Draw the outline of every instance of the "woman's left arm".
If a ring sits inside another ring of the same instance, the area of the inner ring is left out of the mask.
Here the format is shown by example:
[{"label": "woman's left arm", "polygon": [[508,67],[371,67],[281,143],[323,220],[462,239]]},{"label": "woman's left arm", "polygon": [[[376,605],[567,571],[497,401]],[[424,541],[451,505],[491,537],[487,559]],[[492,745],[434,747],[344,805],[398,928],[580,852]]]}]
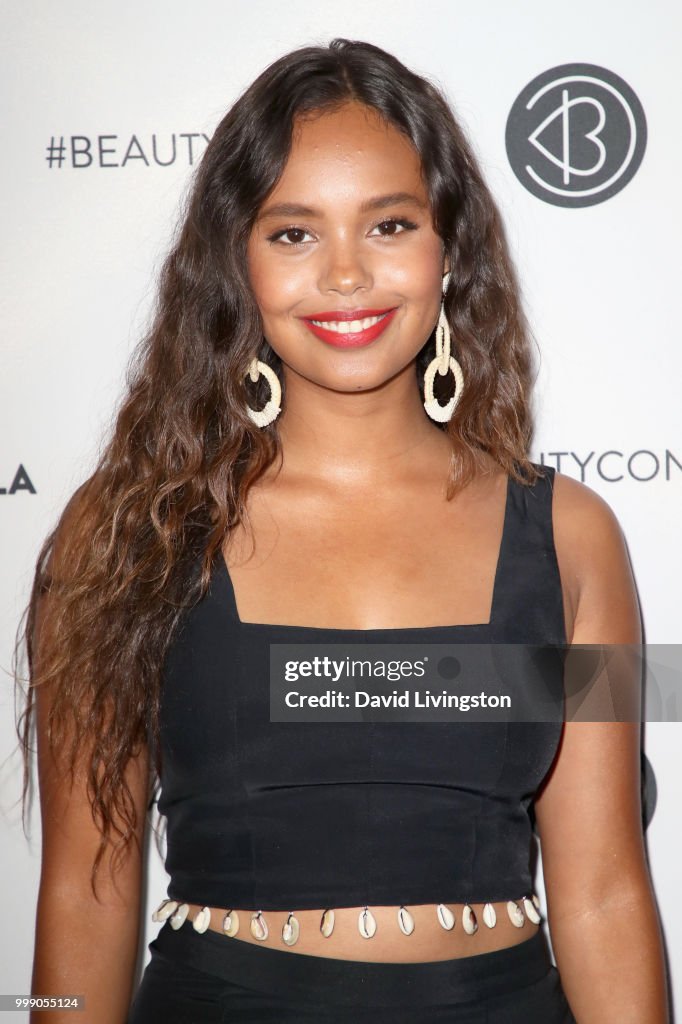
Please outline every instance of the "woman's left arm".
[{"label": "woman's left arm", "polygon": [[[540,839],[550,935],[564,991],[578,1024],[668,1024],[669,1018],[662,935],[645,853],[640,790],[640,722],[596,721],[566,721],[559,751],[552,770],[534,804]],[[638,602],[626,547],[618,521],[608,504],[586,486],[557,473],[554,497],[554,532],[562,579],[570,581],[573,624],[572,644],[581,645],[640,645],[642,640]]]}]

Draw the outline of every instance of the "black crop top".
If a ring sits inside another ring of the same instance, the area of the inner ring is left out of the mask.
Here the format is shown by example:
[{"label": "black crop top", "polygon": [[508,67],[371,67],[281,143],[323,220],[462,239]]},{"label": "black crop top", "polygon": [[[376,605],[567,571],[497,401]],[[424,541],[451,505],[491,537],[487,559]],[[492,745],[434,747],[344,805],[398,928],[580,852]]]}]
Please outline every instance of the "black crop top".
[{"label": "black crop top", "polygon": [[222,555],[216,560],[209,593],[184,616],[164,661],[160,710],[161,776],[159,811],[167,817],[166,866],[169,898],[213,907],[282,910],[511,900],[533,889],[529,868],[532,831],[528,809],[556,754],[563,722],[500,722],[496,721],[305,723],[270,722],[269,644],[299,642],[414,642],[422,638],[439,643],[565,645],[564,609],[552,528],[553,468],[543,467],[546,477],[530,487],[508,480],[503,536],[495,578],[491,620],[488,624],[402,629],[346,630],[240,622],[230,576]]}]

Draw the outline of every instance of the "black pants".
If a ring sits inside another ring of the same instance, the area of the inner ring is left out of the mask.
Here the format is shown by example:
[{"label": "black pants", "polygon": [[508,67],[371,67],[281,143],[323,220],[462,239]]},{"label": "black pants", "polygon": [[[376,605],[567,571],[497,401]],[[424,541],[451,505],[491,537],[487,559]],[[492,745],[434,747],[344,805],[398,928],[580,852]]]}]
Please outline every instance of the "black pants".
[{"label": "black pants", "polygon": [[330,1021],[346,1024],[406,1024],[415,1022],[453,1024],[575,1024],[541,930],[520,944],[502,950],[443,961],[399,963],[348,961],[264,947],[213,932],[197,933],[188,922],[175,932],[167,922],[148,947],[151,953],[126,1024],[256,1024]]}]

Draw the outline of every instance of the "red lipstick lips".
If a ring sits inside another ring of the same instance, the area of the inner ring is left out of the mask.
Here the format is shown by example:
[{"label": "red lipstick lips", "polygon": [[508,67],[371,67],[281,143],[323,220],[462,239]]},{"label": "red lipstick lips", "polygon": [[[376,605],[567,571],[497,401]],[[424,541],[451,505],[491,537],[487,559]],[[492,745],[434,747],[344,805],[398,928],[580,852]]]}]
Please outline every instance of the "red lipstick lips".
[{"label": "red lipstick lips", "polygon": [[[345,348],[363,346],[372,342],[383,332],[392,320],[397,308],[379,310],[365,309],[328,311],[301,318],[315,336],[329,344]],[[371,320],[377,321],[364,327],[361,322]],[[335,327],[322,327],[323,323],[334,323]],[[345,325],[357,325],[351,331]],[[345,326],[338,328],[336,324]]]}]

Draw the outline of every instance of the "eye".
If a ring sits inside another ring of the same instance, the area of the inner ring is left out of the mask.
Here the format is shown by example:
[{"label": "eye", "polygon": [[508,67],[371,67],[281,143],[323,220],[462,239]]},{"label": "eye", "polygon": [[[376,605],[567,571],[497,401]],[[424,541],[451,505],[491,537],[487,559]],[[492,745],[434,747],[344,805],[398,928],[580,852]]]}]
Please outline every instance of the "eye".
[{"label": "eye", "polygon": [[[380,232],[380,237],[393,237],[398,234],[402,234],[406,231],[414,230],[419,226],[406,218],[390,218],[384,220],[377,224],[373,230],[382,229],[387,229]],[[394,230],[398,228],[401,230]]]},{"label": "eye", "polygon": [[[269,236],[267,240],[272,243],[277,242],[290,247],[296,246],[304,244],[303,237],[310,233],[299,227],[292,226],[288,228],[280,230]],[[286,236],[297,236],[292,238]]]}]

